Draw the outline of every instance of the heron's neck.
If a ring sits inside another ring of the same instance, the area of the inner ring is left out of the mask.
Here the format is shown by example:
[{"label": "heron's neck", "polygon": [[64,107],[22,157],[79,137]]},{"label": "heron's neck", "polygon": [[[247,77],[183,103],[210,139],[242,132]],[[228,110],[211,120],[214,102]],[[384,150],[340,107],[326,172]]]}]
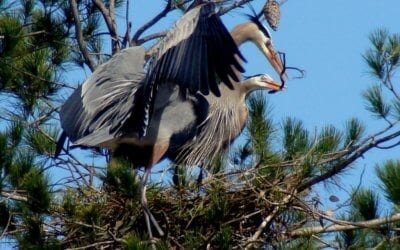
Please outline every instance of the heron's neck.
[{"label": "heron's neck", "polygon": [[[224,96],[224,102],[227,102],[232,101],[232,104],[240,104],[250,93],[254,91],[259,90],[265,89],[265,88],[255,83],[255,81],[253,78],[249,78],[239,83],[233,82],[234,90],[232,90],[225,85],[226,84],[221,84],[220,86],[221,96]],[[218,98],[216,99],[220,99],[222,98]]]},{"label": "heron's neck", "polygon": [[263,39],[263,36],[257,26],[257,25],[252,22],[245,22],[247,23],[240,24],[234,27],[232,31],[231,30],[231,35],[237,46],[239,46],[244,43],[248,41],[254,42],[259,48],[259,44],[261,44]]},{"label": "heron's neck", "polygon": [[[234,27],[231,32],[231,36],[238,47],[244,43],[248,41],[253,42],[261,50],[262,50],[261,46],[259,45],[263,43],[263,36],[260,31],[256,24],[252,22],[245,22],[247,23],[240,24]],[[260,85],[255,84],[254,79],[250,78],[240,83],[233,82],[235,90],[232,90],[223,84],[220,85],[222,94],[223,95],[235,96],[235,98],[230,98],[233,100],[244,100],[248,94],[256,90],[263,89]],[[241,78],[241,75],[238,76]]]},{"label": "heron's neck", "polygon": [[258,90],[262,90],[266,89],[266,88],[257,84],[253,78],[250,78],[244,81],[239,85],[240,89],[241,96],[242,98],[246,98],[248,95],[254,91]]}]

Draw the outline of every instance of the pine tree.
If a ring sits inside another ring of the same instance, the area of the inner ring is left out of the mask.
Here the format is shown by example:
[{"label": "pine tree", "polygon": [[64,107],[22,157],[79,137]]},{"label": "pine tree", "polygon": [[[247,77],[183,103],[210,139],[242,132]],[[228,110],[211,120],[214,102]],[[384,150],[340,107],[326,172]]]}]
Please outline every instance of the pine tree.
[{"label": "pine tree", "polygon": [[[23,0],[11,2],[0,1],[0,95],[6,97],[1,99],[0,132],[0,245],[7,242],[22,249],[113,248],[144,249],[154,247],[162,249],[177,248],[214,248],[229,249],[234,247],[253,248],[318,248],[327,246],[352,249],[360,248],[395,249],[400,247],[398,227],[400,219],[400,163],[398,159],[389,160],[376,166],[376,173],[381,181],[381,191],[359,188],[352,191],[348,209],[335,216],[321,209],[318,198],[312,195],[315,185],[340,180],[340,174],[354,165],[356,160],[372,149],[388,150],[399,145],[400,96],[394,83],[398,71],[400,52],[400,36],[384,30],[377,30],[370,35],[371,47],[363,57],[377,83],[363,92],[367,110],[372,116],[385,122],[386,126],[372,135],[365,135],[366,126],[356,118],[350,118],[342,129],[329,125],[310,132],[299,118],[288,117],[279,123],[269,116],[270,106],[263,95],[255,94],[248,100],[250,118],[242,136],[242,143],[212,163],[212,171],[203,172],[196,168],[172,165],[166,166],[162,174],[162,181],[151,183],[147,195],[151,210],[167,234],[153,242],[149,241],[139,198],[138,176],[142,173],[123,160],[107,162],[108,152],[101,149],[64,150],[57,159],[53,158],[60,129],[57,112],[64,99],[77,85],[66,82],[72,68],[79,68],[82,72],[91,71],[124,48],[135,45],[151,46],[152,41],[163,36],[164,32],[150,34],[144,33],[167,14],[177,9],[183,12],[193,1],[168,1],[162,11],[138,30],[131,31],[129,12],[122,16],[130,1],[71,0],[67,1]],[[226,13],[248,2],[243,0],[221,3],[221,14]],[[381,199],[390,201],[392,211],[388,215],[381,210]]]}]

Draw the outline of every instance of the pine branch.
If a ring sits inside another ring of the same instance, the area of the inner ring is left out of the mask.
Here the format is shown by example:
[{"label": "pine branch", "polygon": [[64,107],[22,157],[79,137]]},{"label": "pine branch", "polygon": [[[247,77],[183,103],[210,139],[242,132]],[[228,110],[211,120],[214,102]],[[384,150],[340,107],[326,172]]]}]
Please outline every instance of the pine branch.
[{"label": "pine branch", "polygon": [[21,201],[25,202],[27,201],[27,197],[25,196],[20,195],[15,192],[13,192],[1,191],[0,195],[6,198],[7,199],[11,199],[17,201]]},{"label": "pine branch", "polygon": [[391,140],[396,138],[400,136],[400,130],[391,134],[375,140],[374,137],[369,137],[369,141],[366,145],[362,144],[356,147],[351,151],[351,155],[346,159],[342,160],[324,173],[313,178],[305,182],[298,187],[298,191],[300,192],[306,189],[335,175],[339,173],[356,160],[361,157],[367,152],[372,149],[377,147],[380,144]]},{"label": "pine branch", "polygon": [[334,232],[350,230],[365,228],[378,228],[383,225],[395,222],[400,221],[400,213],[397,213],[391,216],[383,218],[375,219],[359,222],[346,222],[347,225],[343,225],[333,224],[322,227],[323,226],[307,227],[298,229],[291,232],[289,234],[290,237],[297,237],[310,235],[314,234]]},{"label": "pine branch", "polygon": [[[74,90],[75,88],[68,85],[68,84],[60,82],[49,80],[29,72],[16,67],[12,64],[8,63],[6,60],[2,60],[2,58],[0,58],[2,64],[4,64],[11,68],[13,70],[22,74],[33,78],[38,80],[43,81],[49,84],[53,84],[58,86],[61,88],[68,88]],[[2,91],[4,91],[3,89]]]}]

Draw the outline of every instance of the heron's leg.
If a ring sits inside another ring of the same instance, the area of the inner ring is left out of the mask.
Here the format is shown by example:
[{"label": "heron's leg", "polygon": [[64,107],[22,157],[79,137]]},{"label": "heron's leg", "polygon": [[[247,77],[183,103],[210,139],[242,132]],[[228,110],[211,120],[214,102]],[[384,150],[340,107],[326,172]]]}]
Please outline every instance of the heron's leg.
[{"label": "heron's leg", "polygon": [[146,168],[140,184],[141,196],[141,203],[143,207],[143,210],[145,218],[147,228],[148,230],[150,240],[151,238],[152,240],[153,236],[151,229],[150,221],[149,217],[153,217],[149,210],[147,203],[146,193],[147,183],[148,177],[150,173],[150,168]]},{"label": "heron's leg", "polygon": [[[142,178],[140,186],[141,194],[141,203],[143,207],[146,224],[149,234],[150,239],[154,238],[153,237],[151,229],[150,221],[151,221],[161,237],[165,234],[161,228],[153,215],[148,207],[147,199],[146,195],[147,181],[151,171],[151,167],[146,167],[145,172]],[[158,145],[154,145],[148,166],[152,166],[156,164],[164,155],[168,148],[168,144],[156,144]]]},{"label": "heron's leg", "polygon": [[204,175],[204,172],[203,165],[200,165],[199,167],[200,169],[199,174],[197,180],[197,184],[199,190],[200,188],[201,187]]}]

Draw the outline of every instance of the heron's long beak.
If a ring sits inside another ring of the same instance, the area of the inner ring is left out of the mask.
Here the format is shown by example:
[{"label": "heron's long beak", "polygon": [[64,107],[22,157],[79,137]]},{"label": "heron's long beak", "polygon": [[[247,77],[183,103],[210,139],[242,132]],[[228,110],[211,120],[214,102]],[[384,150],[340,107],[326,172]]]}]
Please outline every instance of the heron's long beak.
[{"label": "heron's long beak", "polygon": [[266,84],[266,88],[274,92],[282,90],[282,85],[271,79],[272,80],[268,80],[262,81]]},{"label": "heron's long beak", "polygon": [[268,45],[263,43],[261,46],[260,46],[263,53],[268,60],[279,76],[281,76],[283,80],[286,81],[287,81],[288,77],[285,72],[282,76],[281,75],[284,70],[284,66],[283,63],[280,58],[278,54],[273,47],[272,44],[270,44]]}]

